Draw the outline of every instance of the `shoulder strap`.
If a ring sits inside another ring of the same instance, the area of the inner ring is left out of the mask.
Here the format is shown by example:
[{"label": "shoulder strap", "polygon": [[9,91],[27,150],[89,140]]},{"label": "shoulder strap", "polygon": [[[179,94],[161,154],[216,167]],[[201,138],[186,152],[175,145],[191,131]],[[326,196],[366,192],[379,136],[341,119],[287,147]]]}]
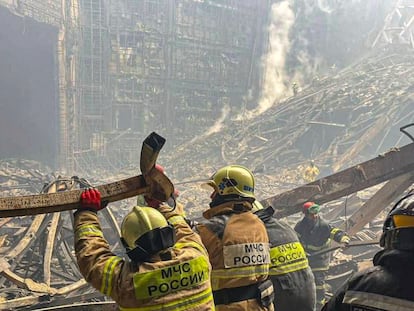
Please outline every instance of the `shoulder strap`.
[{"label": "shoulder strap", "polygon": [[224,231],[228,221],[231,216],[232,215],[220,215],[212,218],[208,220],[202,222],[208,229],[216,234],[219,239],[223,238]]}]

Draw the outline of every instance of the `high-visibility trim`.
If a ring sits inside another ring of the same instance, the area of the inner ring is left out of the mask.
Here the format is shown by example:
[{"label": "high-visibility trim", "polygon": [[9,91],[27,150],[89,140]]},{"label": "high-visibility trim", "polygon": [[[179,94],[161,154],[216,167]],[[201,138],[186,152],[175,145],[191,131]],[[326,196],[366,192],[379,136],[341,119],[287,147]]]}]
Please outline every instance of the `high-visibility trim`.
[{"label": "high-visibility trim", "polygon": [[335,235],[339,232],[342,231],[338,228],[333,228],[330,233],[330,239],[334,239]]},{"label": "high-visibility trim", "polygon": [[142,307],[130,308],[126,308],[120,307],[120,311],[157,311],[161,310],[166,311],[185,311],[191,308],[195,308],[209,303],[211,304],[211,310],[213,311],[215,310],[211,288],[209,287],[201,292],[188,297],[182,298],[166,304],[155,304],[150,306]]},{"label": "high-visibility trim", "polygon": [[181,216],[173,216],[169,218],[168,217],[168,222],[173,225],[175,225],[181,223],[186,223],[185,219]]},{"label": "high-visibility trim", "polygon": [[100,292],[108,296],[110,296],[112,291],[112,282],[115,268],[122,260],[121,258],[116,256],[112,256],[105,264],[103,272],[102,283],[101,287]]},{"label": "high-visibility trim", "polygon": [[357,291],[353,291],[349,290],[351,291],[346,291],[343,301],[343,303],[365,307],[375,308],[377,309],[389,311],[407,311],[414,310],[414,302],[399,298],[378,294]]},{"label": "high-visibility trim", "polygon": [[191,242],[180,243],[182,242],[177,242],[174,246],[174,248],[180,249],[185,248],[191,247],[194,248],[198,250],[207,256],[207,252],[203,246],[195,242],[193,242],[189,241]]},{"label": "high-visibility trim", "polygon": [[300,262],[286,265],[282,266],[270,266],[269,273],[269,275],[281,275],[297,271],[303,270],[309,267],[309,265],[307,259]]},{"label": "high-visibility trim", "polygon": [[414,217],[411,215],[394,215],[392,216],[395,226],[398,228],[414,227]]},{"label": "high-visibility trim", "polygon": [[205,256],[199,256],[199,257],[174,265],[142,273],[135,273],[133,277],[135,292],[136,299],[144,299],[160,297],[181,290],[191,288],[209,281],[209,262]]},{"label": "high-visibility trim", "polygon": [[269,273],[271,275],[279,275],[305,269],[309,266],[305,251],[301,243],[299,242],[293,242],[274,247],[270,249],[271,263]]},{"label": "high-visibility trim", "polygon": [[79,239],[86,236],[96,236],[103,237],[103,234],[101,230],[98,226],[94,225],[82,225],[84,226],[79,226],[76,230],[75,236],[76,234],[76,239]]},{"label": "high-visibility trim", "polygon": [[320,246],[307,245],[304,247],[308,250],[314,251],[318,251],[323,249],[327,247],[328,247],[331,242],[331,241],[330,237],[324,244]]},{"label": "high-visibility trim", "polygon": [[269,265],[257,265],[255,266],[250,266],[237,268],[212,270],[211,274],[213,290],[218,290],[217,281],[225,279],[242,278],[257,277],[269,274]]},{"label": "high-visibility trim", "polygon": [[317,301],[317,305],[318,303],[321,307],[322,306],[327,302],[326,298],[322,298],[321,300]]}]

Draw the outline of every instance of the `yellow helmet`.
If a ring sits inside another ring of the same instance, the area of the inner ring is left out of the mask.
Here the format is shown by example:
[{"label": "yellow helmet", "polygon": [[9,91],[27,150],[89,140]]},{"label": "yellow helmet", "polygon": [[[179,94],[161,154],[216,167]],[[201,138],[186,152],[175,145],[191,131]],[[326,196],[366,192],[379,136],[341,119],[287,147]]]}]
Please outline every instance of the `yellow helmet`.
[{"label": "yellow helmet", "polygon": [[412,189],[396,203],[386,217],[383,227],[383,232],[380,239],[380,246],[390,249],[410,250],[410,251],[414,250],[414,244],[413,240],[414,234],[414,189]]},{"label": "yellow helmet", "polygon": [[242,197],[245,198],[255,199],[254,190],[255,183],[254,181],[254,177],[250,170],[245,167],[237,165],[229,165],[217,170],[215,174],[211,178],[211,179],[207,184],[214,188],[215,191],[221,196],[229,196],[229,195]]},{"label": "yellow helmet", "polygon": [[137,261],[143,260],[154,254],[175,244],[175,230],[167,221],[163,215],[157,210],[153,208],[145,206],[136,206],[124,217],[121,227],[121,240],[127,250],[127,253],[132,260]]}]

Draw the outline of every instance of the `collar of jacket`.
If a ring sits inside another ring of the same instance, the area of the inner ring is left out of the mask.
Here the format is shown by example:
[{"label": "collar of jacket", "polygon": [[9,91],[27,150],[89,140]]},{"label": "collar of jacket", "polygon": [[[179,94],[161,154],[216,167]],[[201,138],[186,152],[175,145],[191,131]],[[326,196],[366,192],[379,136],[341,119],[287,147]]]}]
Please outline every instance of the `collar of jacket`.
[{"label": "collar of jacket", "polygon": [[321,224],[321,217],[319,216],[315,219],[311,219],[306,216],[304,216],[304,218],[302,220],[303,224],[305,225],[308,230],[311,230],[317,227]]},{"label": "collar of jacket", "polygon": [[256,211],[255,214],[264,222],[268,221],[269,220],[273,217],[275,210],[272,206],[269,206],[269,207]]},{"label": "collar of jacket", "polygon": [[230,202],[226,202],[224,203],[209,209],[203,212],[203,217],[206,219],[210,219],[215,216],[226,214],[236,213],[240,213],[250,211],[252,210],[252,205],[250,202],[244,201],[232,201]]},{"label": "collar of jacket", "polygon": [[404,251],[395,249],[389,250],[390,249],[385,249],[380,251],[374,256],[373,261],[374,266],[395,266],[408,267],[412,267],[414,262],[414,252],[410,251]]}]

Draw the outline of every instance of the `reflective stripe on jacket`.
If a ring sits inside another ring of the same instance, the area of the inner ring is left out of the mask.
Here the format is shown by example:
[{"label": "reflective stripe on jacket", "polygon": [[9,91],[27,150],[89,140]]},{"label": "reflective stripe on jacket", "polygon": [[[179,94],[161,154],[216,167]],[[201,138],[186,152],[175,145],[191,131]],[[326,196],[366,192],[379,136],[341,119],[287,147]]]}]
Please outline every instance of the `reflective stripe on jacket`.
[{"label": "reflective stripe on jacket", "polygon": [[[210,209],[203,215],[208,219],[197,225],[196,229],[200,234],[202,240],[208,251],[210,260],[212,267],[212,290],[229,289],[254,284],[259,284],[268,278],[270,259],[268,236],[264,225],[256,215],[249,211],[235,212],[233,207],[241,202],[228,202]],[[250,300],[224,305],[217,306],[217,310],[269,310],[258,304],[257,300],[251,298]],[[251,204],[243,201],[243,204],[248,204],[251,210]]]},{"label": "reflective stripe on jacket", "polygon": [[378,311],[405,311],[414,310],[414,292],[412,288],[412,281],[414,278],[414,251],[404,251],[393,249],[395,250],[383,250],[376,254],[373,261],[375,266],[358,272],[350,278],[348,282],[341,287],[322,309],[324,311],[351,311],[356,310],[365,311],[369,311],[373,310]]},{"label": "reflective stripe on jacket", "polygon": [[314,276],[309,266],[308,260],[304,249],[295,231],[286,223],[273,217],[275,210],[271,207],[259,210],[255,213],[265,224],[268,234],[271,247],[270,254],[271,262],[269,274],[274,285],[275,294],[274,305],[275,310],[284,311],[292,310],[313,311],[316,300]]},{"label": "reflective stripe on jacket", "polygon": [[[329,248],[332,240],[339,242],[346,233],[340,229],[332,226],[319,216],[314,223],[305,216],[301,221],[296,224],[295,229],[302,244],[306,252],[310,255],[318,251]],[[308,257],[309,263],[313,271],[329,270],[330,253],[322,254]]]},{"label": "reflective stripe on jacket", "polygon": [[87,211],[78,211],[75,215],[74,227],[75,231],[75,248],[79,267],[82,274],[88,282],[104,294],[114,299],[122,310],[152,311],[159,310],[214,310],[214,306],[210,283],[210,276],[211,270],[206,251],[198,235],[194,233],[181,216],[170,213],[176,232],[178,242],[171,249],[166,251],[171,259],[163,260],[157,255],[151,258],[151,262],[133,263],[115,255],[110,251],[109,246],[103,235],[96,213]]}]

